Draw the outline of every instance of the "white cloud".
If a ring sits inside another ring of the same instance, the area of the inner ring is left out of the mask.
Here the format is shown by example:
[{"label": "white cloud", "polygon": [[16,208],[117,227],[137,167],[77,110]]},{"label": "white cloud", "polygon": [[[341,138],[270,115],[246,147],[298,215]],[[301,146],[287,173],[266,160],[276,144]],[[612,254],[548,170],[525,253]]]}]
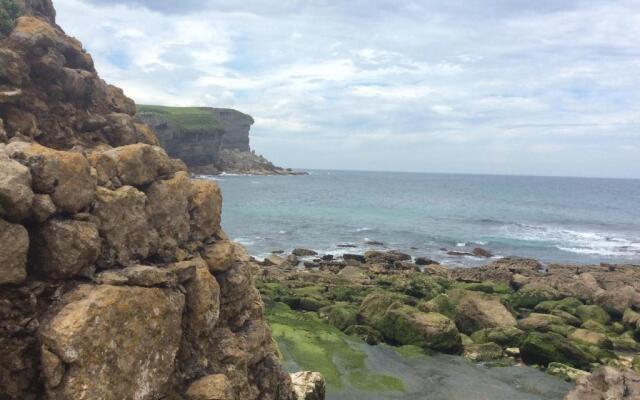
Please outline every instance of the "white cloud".
[{"label": "white cloud", "polygon": [[252,0],[239,3],[228,0],[151,1],[57,0],[58,21],[68,32],[78,37],[93,55],[98,69],[104,79],[120,86],[138,102],[177,105],[204,105],[234,107],[255,116],[253,143],[257,151],[286,166],[348,168],[503,173],[640,176],[640,58],[640,11],[635,0],[555,1],[454,0],[445,3],[433,0],[406,2],[379,0],[344,2],[320,2]]}]

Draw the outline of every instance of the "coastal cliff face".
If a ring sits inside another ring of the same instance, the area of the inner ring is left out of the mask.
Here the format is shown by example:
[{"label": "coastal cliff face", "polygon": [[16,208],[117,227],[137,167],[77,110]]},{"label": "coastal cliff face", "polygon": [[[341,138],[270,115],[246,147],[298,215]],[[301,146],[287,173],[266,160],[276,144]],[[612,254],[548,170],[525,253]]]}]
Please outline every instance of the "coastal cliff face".
[{"label": "coastal cliff face", "polygon": [[254,153],[249,147],[249,133],[254,121],[252,117],[233,109],[202,107],[171,107],[138,105],[137,119],[152,127],[162,146],[170,156],[182,159],[193,172],[203,174],[235,173],[263,175],[293,174],[291,170],[281,168],[274,165],[265,158]]},{"label": "coastal cliff face", "polygon": [[263,318],[263,303],[254,285],[253,264],[242,247],[229,241],[220,227],[221,193],[215,182],[190,179],[185,163],[167,156],[149,127],[134,120],[135,104],[119,89],[104,82],[97,75],[91,58],[76,39],[68,37],[55,23],[55,13],[50,0],[24,0],[23,13],[8,36],[0,39],[0,361],[0,399],[137,399],[289,399],[295,396],[289,375],[282,370],[271,336]]}]

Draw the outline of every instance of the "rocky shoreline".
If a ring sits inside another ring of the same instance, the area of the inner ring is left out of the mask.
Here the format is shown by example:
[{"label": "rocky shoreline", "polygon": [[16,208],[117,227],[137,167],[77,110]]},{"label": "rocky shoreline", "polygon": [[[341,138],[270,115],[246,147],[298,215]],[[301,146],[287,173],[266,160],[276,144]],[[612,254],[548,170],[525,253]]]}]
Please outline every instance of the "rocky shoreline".
[{"label": "rocky shoreline", "polygon": [[[536,366],[563,379],[577,382],[575,388],[565,399],[586,399],[595,398],[636,399],[640,394],[640,265],[605,265],[582,266],[553,264],[545,266],[533,259],[504,258],[477,268],[450,267],[395,251],[369,251],[364,254],[322,255],[308,249],[296,249],[290,254],[275,254],[264,258],[257,284],[267,304],[285,304],[293,311],[316,315],[327,323],[370,344],[413,345],[426,350],[462,355],[470,361],[498,366],[520,363]],[[617,393],[615,397],[596,397],[605,394]]]}]

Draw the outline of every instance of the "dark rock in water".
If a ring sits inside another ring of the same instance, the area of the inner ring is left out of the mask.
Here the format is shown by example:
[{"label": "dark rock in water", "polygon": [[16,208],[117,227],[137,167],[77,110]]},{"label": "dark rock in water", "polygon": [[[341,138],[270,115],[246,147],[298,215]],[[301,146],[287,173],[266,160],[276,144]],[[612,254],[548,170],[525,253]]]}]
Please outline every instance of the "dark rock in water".
[{"label": "dark rock in water", "polygon": [[563,400],[597,400],[601,399],[630,400],[640,399],[640,375],[630,369],[620,370],[607,366],[602,368],[590,375],[581,377],[576,382],[576,386]]},{"label": "dark rock in water", "polygon": [[306,268],[312,269],[313,268],[320,268],[320,264],[317,262],[305,260],[304,262],[303,260],[303,264],[305,267]]},{"label": "dark rock in water", "polygon": [[301,248],[297,248],[292,251],[293,256],[294,255],[300,257],[305,257],[318,255],[319,254],[315,251],[307,249]]},{"label": "dark rock in water", "polygon": [[365,260],[365,256],[362,255],[345,253],[342,257],[344,261],[355,261],[359,263],[363,263],[367,260]]},{"label": "dark rock in water", "polygon": [[337,244],[336,247],[341,248],[356,248],[357,246],[358,245],[350,244]]},{"label": "dark rock in water", "polygon": [[326,254],[328,255],[323,255],[321,258],[322,261],[330,261],[334,259],[334,256],[330,254]]},{"label": "dark rock in water", "polygon": [[283,250],[275,250],[270,253],[274,254],[284,254],[285,251]]},{"label": "dark rock in water", "polygon": [[414,263],[415,261],[415,264],[420,266],[431,265],[439,265],[439,263],[438,262],[428,258],[424,257],[416,257]]},{"label": "dark rock in water", "polygon": [[407,254],[397,251],[389,251],[385,252],[381,251],[370,250],[370,251],[365,252],[364,256],[367,263],[376,263],[392,265],[397,261],[407,261],[411,260],[411,256]]},{"label": "dark rock in water", "polygon": [[365,240],[365,243],[369,245],[382,246],[384,246],[384,242],[373,240]]},{"label": "dark rock in water", "polygon": [[472,252],[474,256],[488,258],[492,257],[493,255],[492,253],[482,248],[478,247],[475,247]]},{"label": "dark rock in water", "polygon": [[447,251],[447,255],[454,256],[473,256],[473,254],[468,252],[451,251]]}]

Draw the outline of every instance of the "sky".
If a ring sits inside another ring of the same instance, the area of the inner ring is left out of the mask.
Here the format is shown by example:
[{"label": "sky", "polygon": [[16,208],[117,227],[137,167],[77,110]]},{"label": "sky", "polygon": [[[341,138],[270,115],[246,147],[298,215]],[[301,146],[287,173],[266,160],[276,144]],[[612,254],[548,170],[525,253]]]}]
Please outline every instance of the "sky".
[{"label": "sky", "polygon": [[251,146],[280,166],[302,168],[640,178],[640,0],[419,0],[270,0],[57,0],[58,23],[71,35],[80,39],[93,57],[99,73],[107,81],[121,87],[139,104],[230,107],[252,115],[256,122],[251,131]]}]

